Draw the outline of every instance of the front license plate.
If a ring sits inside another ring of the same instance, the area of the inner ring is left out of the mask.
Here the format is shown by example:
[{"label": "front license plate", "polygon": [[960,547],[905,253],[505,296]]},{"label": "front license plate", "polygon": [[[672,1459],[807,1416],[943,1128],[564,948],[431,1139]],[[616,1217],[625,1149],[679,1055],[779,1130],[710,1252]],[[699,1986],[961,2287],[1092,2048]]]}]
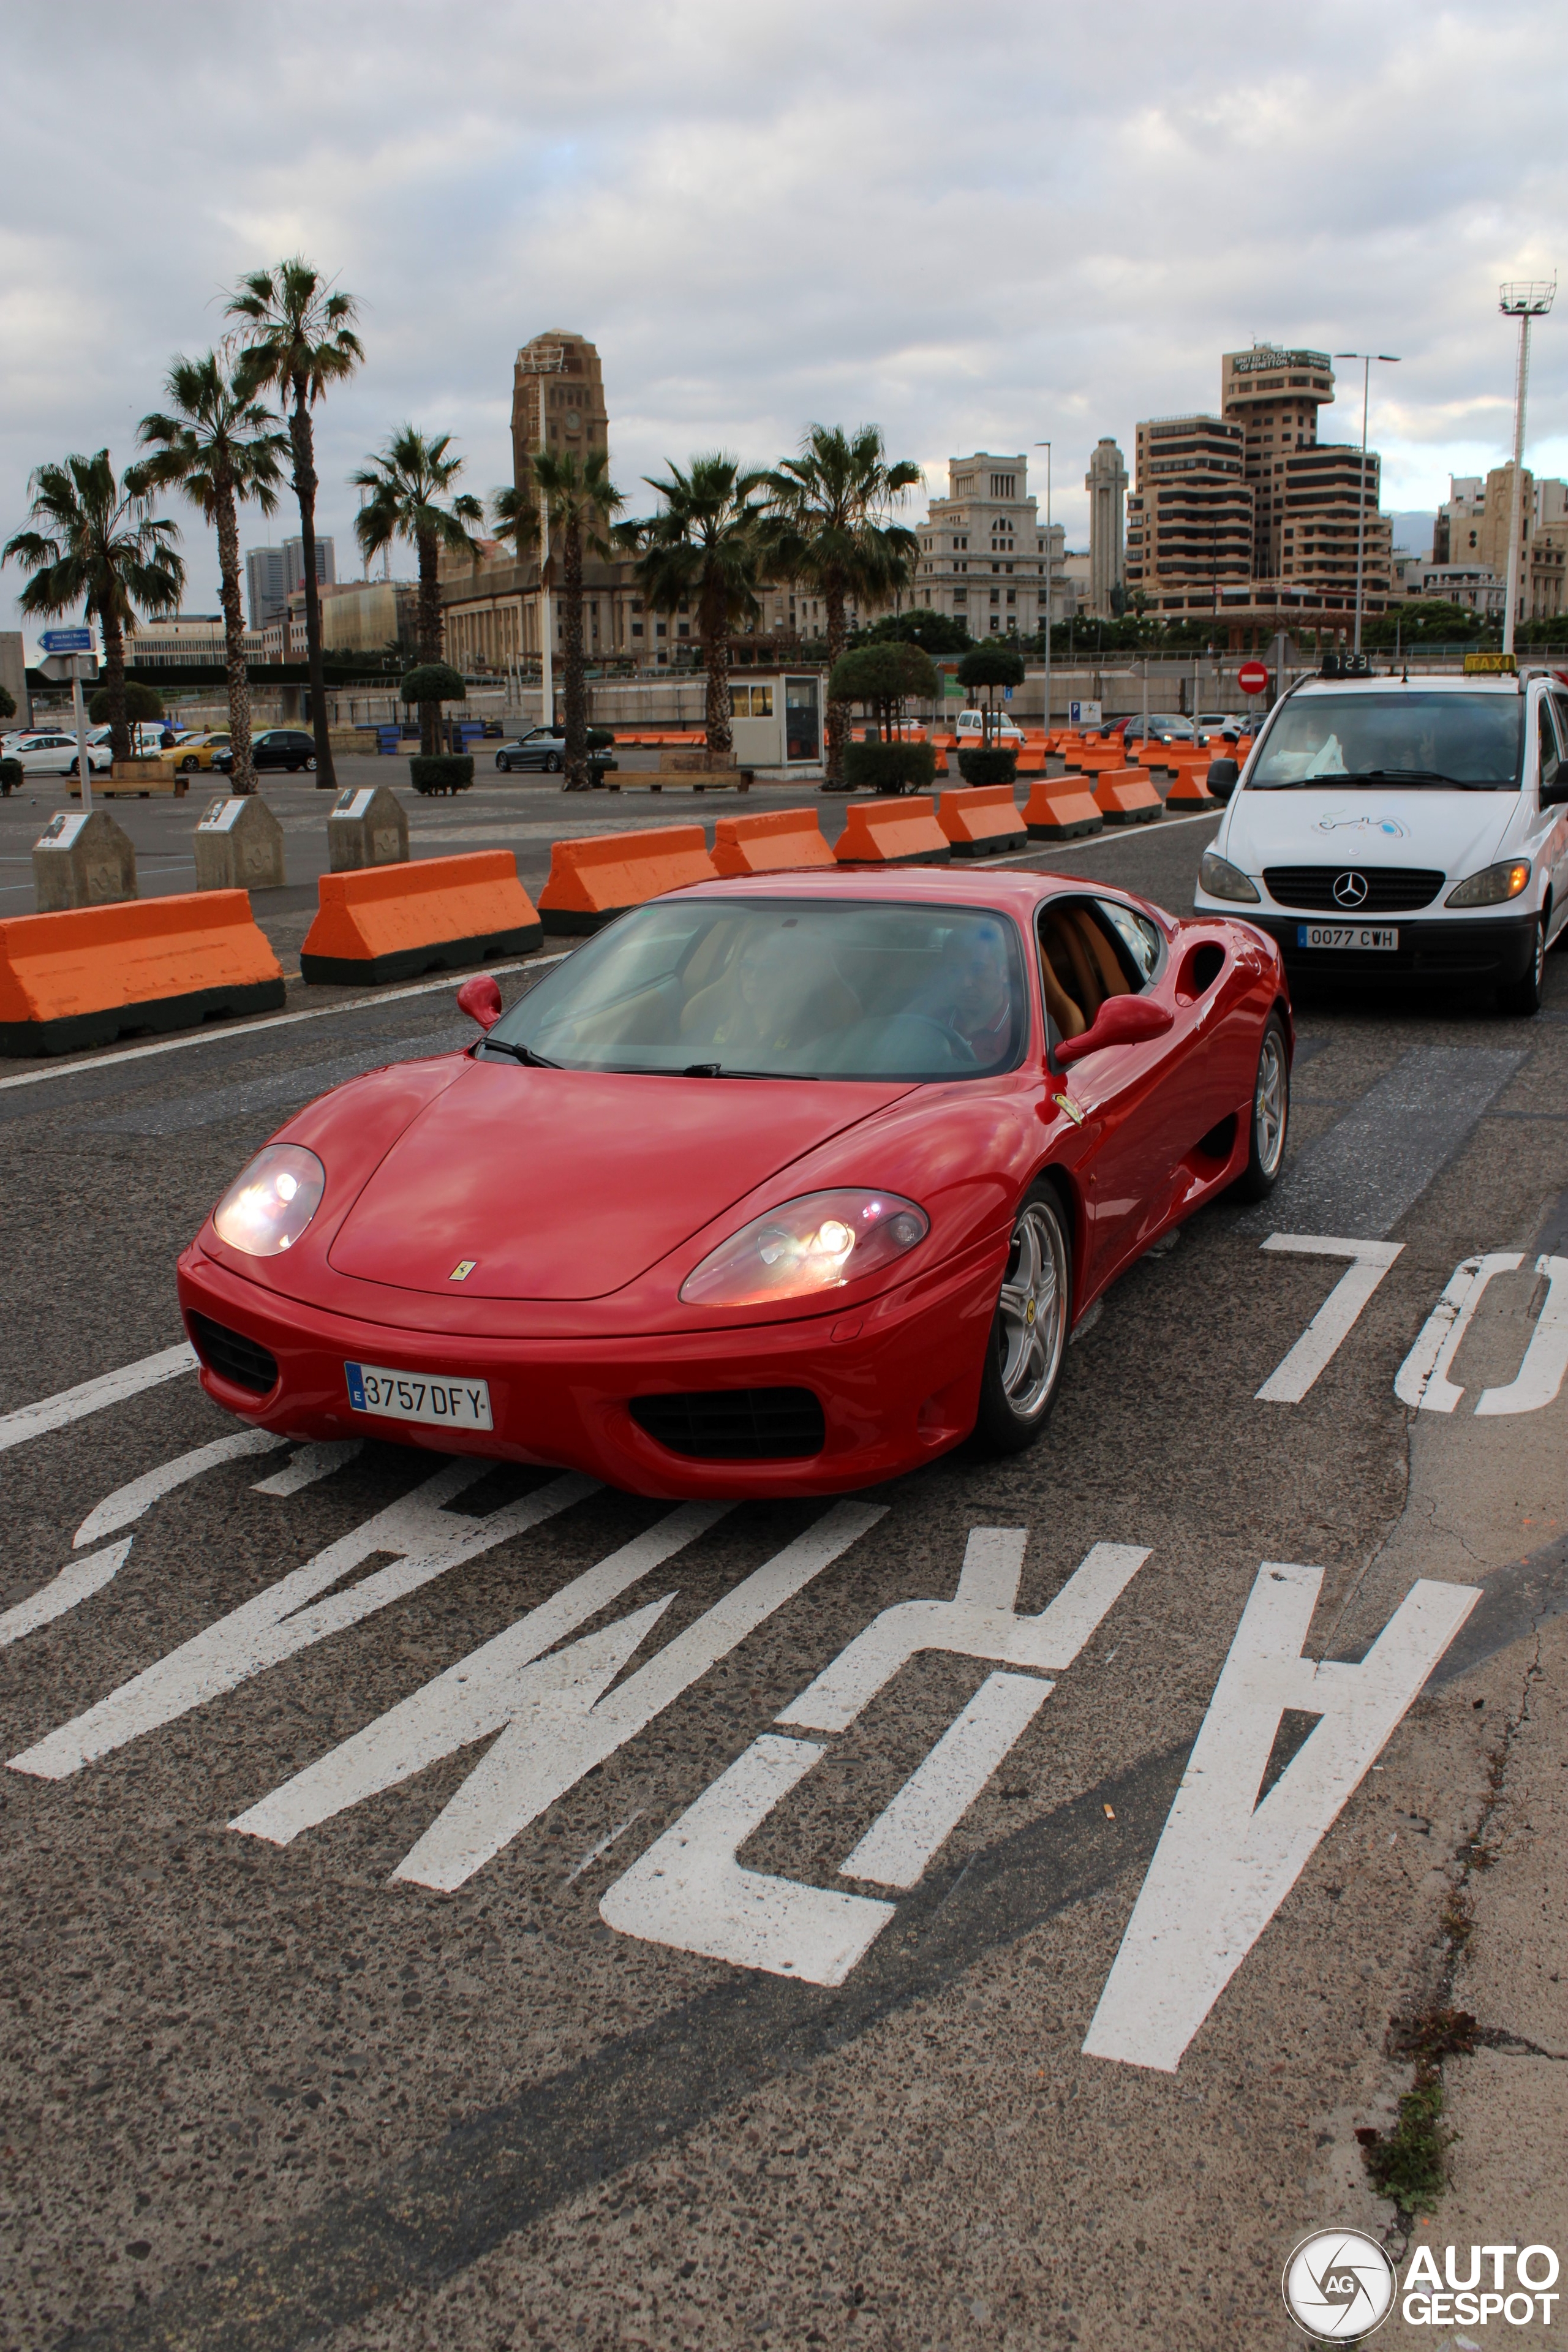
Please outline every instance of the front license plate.
[{"label": "front license plate", "polygon": [[482,1380],[454,1381],[366,1364],[345,1362],[344,1368],[350,1402],[355,1412],[416,1423],[488,1432],[493,1428],[488,1382]]},{"label": "front license plate", "polygon": [[1397,950],[1399,940],[1397,927],[1359,927],[1298,924],[1297,947],[1304,949],[1345,950]]}]

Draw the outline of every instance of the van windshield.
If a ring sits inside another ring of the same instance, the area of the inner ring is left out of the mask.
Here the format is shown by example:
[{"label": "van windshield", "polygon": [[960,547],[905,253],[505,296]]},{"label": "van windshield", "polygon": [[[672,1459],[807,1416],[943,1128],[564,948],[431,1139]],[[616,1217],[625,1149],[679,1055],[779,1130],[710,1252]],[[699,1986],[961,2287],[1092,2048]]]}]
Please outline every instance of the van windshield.
[{"label": "van windshield", "polygon": [[1523,701],[1518,694],[1441,693],[1398,689],[1297,696],[1277,715],[1247,789],[1407,785],[1516,791],[1521,767]]},{"label": "van windshield", "polygon": [[971,1079],[1012,1068],[1022,1055],[1029,1023],[1019,936],[1010,919],[980,908],[704,898],[657,903],[620,919],[540,982],[489,1032],[483,1048],[573,1068],[678,1076],[907,1081]]}]

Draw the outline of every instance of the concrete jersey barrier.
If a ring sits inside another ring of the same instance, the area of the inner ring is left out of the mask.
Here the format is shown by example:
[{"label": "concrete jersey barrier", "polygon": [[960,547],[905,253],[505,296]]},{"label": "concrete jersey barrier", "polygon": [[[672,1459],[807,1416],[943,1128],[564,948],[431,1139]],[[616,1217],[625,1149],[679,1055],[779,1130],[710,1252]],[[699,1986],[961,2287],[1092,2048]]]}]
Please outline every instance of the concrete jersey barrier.
[{"label": "concrete jersey barrier", "polygon": [[1104,829],[1105,818],[1093,795],[1081,778],[1072,776],[1038,782],[1031,789],[1022,815],[1027,835],[1033,840],[1063,841],[1092,835]]},{"label": "concrete jersey barrier", "polygon": [[110,1043],[123,1034],[194,1026],[216,1014],[255,1015],[282,1008],[286,991],[277,958],[254,919],[247,893],[238,889],[174,895],[0,919],[0,1055],[42,1055]]},{"label": "concrete jersey barrier", "polygon": [[538,904],[545,934],[552,936],[581,936],[593,932],[619,913],[689,884],[719,878],[719,870],[708,854],[703,826],[694,824],[556,842],[552,847],[551,871]]},{"label": "concrete jersey barrier", "polygon": [[1009,785],[1003,784],[944,791],[939,797],[936,819],[956,858],[967,858],[1025,847],[1028,836]]},{"label": "concrete jersey barrier", "polygon": [[918,795],[848,804],[845,828],[834,849],[838,863],[906,864],[945,861],[952,856],[952,845],[936,820],[931,795]]},{"label": "concrete jersey barrier", "polygon": [[832,849],[822,835],[816,813],[807,807],[717,819],[711,861],[717,873],[724,877],[805,867],[831,867],[836,862]]},{"label": "concrete jersey barrier", "polygon": [[301,974],[307,982],[321,984],[374,984],[531,951],[541,943],[541,919],[518,877],[515,856],[510,851],[491,850],[321,876],[318,911],[300,950]]}]

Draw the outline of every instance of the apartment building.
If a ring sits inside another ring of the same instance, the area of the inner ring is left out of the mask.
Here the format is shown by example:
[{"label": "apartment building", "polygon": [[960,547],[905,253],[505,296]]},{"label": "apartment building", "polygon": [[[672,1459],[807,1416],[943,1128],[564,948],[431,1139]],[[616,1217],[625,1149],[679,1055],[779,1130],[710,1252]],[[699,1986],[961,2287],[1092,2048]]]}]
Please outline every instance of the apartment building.
[{"label": "apartment building", "polygon": [[1038,630],[1046,596],[1048,564],[1053,625],[1077,611],[1077,586],[1064,574],[1065,530],[1058,523],[1047,530],[1038,516],[1037,499],[1028,493],[1026,456],[978,452],[949,461],[949,496],[931,500],[927,520],[916,528],[920,549],[908,602],[953,617],[976,638],[991,635],[1031,635]]},{"label": "apartment building", "polygon": [[1189,589],[1207,589],[1217,611],[1221,586],[1246,583],[1253,577],[1254,493],[1245,478],[1244,428],[1215,415],[1196,414],[1142,421],[1135,426],[1135,489],[1127,501],[1125,570],[1128,591],[1152,607],[1184,611]]}]

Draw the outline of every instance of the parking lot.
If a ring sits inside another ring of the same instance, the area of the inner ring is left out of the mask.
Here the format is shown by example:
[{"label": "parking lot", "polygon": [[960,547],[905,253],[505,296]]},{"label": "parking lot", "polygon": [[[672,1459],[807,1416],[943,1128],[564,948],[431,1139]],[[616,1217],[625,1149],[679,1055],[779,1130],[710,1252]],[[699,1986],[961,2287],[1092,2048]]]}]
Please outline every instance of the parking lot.
[{"label": "parking lot", "polygon": [[[1563,1911],[1557,1852],[1526,1931],[1493,1916],[1563,1801],[1531,1722],[1557,1723],[1568,1576],[1562,1381],[1544,1258],[1568,1253],[1568,961],[1549,960],[1546,1010],[1526,1023],[1472,1001],[1302,1002],[1288,1169],[1261,1208],[1220,1202],[1139,1263],[1079,1330],[1053,1422],[1033,1450],[1002,1464],[962,1447],[909,1478],[837,1503],[747,1503],[692,1514],[542,1472],[444,1462],[373,1441],[335,1448],[247,1442],[178,1364],[29,1419],[27,1409],[180,1348],[172,1262],[237,1168],[293,1108],[360,1069],[468,1042],[449,982],[379,993],[306,988],[293,975],[324,858],[325,796],[301,777],[267,784],[288,836],[290,885],[257,903],[290,979],[290,1018],[0,1074],[0,1142],[12,1238],[0,1443],[9,1538],[0,1594],[6,2235],[0,2346],[385,2348],[558,2346],[1195,2347],[1291,2343],[1279,2267],[1306,2231],[1335,2222],[1387,2229],[1355,2134],[1388,2126],[1411,2074],[1389,2021],[1458,2004],[1494,2038],[1448,2075],[1462,2119],[1448,2235],[1497,2235],[1500,2148],[1557,2144],[1531,2104],[1568,2043],[1552,1953]],[[1011,1742],[899,1886],[848,1871],[990,1671],[963,1624],[869,1685],[837,1728],[803,1694],[889,1609],[954,1601],[967,1567],[1002,1609],[1035,1617],[1079,1574],[1099,1596]],[[1184,1866],[1167,1822],[1200,1734],[1220,1779],[1263,1743],[1266,1796],[1323,1716],[1247,1681],[1266,1610],[1285,1608],[1280,1655],[1359,1665],[1392,1620],[1383,1731],[1350,1742],[1337,1801],[1305,1776],[1293,1869],[1216,1811]],[[670,791],[563,803],[555,781],[489,776],[467,796],[410,804],[413,855],[504,845],[536,894],[562,832],[711,819],[735,802]],[[1111,834],[1028,862],[1115,881],[1184,911],[1215,819]],[[1452,1408],[1413,1403],[1409,1371],[1464,1261],[1496,1256],[1447,1370]],[[113,803],[138,845],[143,891],[189,887],[182,856],[206,783],[183,801]],[[1435,1670],[1400,1668],[1416,1581],[1467,1590]],[[28,837],[58,801],[0,805],[0,852],[16,912]],[[1568,2236],[1561,2168],[1545,2158],[1528,2236]],[[661,1886],[676,1827],[712,1864],[679,1904]],[[458,1693],[475,1653],[494,1643],[483,1705]],[[1365,1299],[1307,1328],[1356,1266]],[[395,762],[343,759],[341,783],[381,781]],[[810,1766],[783,1753],[797,1701]],[[1535,1810],[1512,1797],[1511,1769],[1539,1774]],[[1274,1901],[1224,1892],[1285,1872]],[[748,808],[801,800],[759,785]]]}]

